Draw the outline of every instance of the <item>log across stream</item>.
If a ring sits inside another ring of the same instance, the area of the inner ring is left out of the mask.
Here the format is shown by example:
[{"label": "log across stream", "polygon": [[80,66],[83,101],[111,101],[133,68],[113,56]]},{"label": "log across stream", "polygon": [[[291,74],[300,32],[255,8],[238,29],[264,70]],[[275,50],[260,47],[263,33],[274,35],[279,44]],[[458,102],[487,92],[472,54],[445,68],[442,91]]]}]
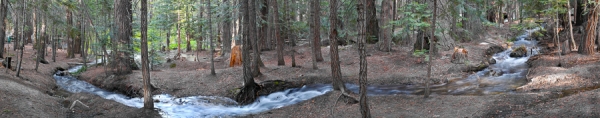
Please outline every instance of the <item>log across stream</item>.
[{"label": "log across stream", "polygon": [[[154,95],[155,108],[160,109],[160,112],[163,117],[209,117],[232,116],[242,116],[251,114],[255,114],[282,107],[295,104],[327,93],[332,90],[331,84],[314,84],[310,85],[306,85],[300,88],[294,88],[272,93],[266,96],[262,96],[252,104],[240,106],[233,100],[227,97],[213,96],[201,96],[175,97],[165,94]],[[464,78],[454,79],[445,84],[435,85],[432,86],[432,93],[442,95],[482,95],[502,93],[511,93],[518,87],[527,83],[526,76],[528,68],[529,68],[525,62],[532,56],[537,54],[536,46],[538,42],[530,40],[525,40],[533,30],[531,30],[517,38],[518,40],[514,42],[514,46],[526,46],[528,50],[533,50],[525,57],[514,58],[509,56],[511,49],[493,55],[493,58],[497,60],[496,64],[491,65],[487,68],[483,70],[470,75]],[[131,107],[141,108],[143,105],[143,98],[132,98],[118,93],[107,91],[68,75],[61,76],[57,72],[54,77],[61,88],[74,93],[84,92],[94,94],[107,99],[112,100]],[[425,86],[419,85],[381,85],[377,86],[368,86],[368,95],[384,95],[407,94],[421,94]],[[357,93],[359,88],[356,84],[346,84],[349,90]],[[68,70],[70,72],[77,72],[82,66],[76,66]],[[499,72],[503,74],[490,74]]]}]

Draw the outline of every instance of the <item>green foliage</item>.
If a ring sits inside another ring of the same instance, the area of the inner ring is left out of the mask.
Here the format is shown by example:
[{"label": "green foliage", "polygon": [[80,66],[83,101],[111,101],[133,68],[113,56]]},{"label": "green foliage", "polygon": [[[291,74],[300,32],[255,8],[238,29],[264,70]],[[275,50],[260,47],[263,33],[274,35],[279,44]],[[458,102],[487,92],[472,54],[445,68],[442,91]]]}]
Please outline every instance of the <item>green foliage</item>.
[{"label": "green foliage", "polygon": [[73,73],[70,74],[77,76],[78,75],[79,75],[87,70],[88,67],[87,66],[83,66],[82,68]]},{"label": "green foliage", "polygon": [[523,31],[528,29],[532,29],[540,27],[541,25],[536,22],[533,22],[534,19],[530,18],[526,19],[525,18],[524,22],[517,24],[515,24],[511,25],[510,29],[513,30],[519,31]]},{"label": "green foliage", "polygon": [[399,34],[394,34],[394,36],[402,35],[406,35],[414,31],[429,28],[431,24],[428,20],[432,16],[432,12],[427,8],[429,6],[426,4],[421,4],[417,2],[412,2],[399,9],[399,13],[401,13],[404,15],[400,20],[392,21],[389,23],[393,26],[400,26],[404,29],[397,33]]},{"label": "green foliage", "polygon": [[170,68],[175,68],[176,66],[175,62],[174,64],[173,62],[170,66]]},{"label": "green foliage", "polygon": [[429,55],[427,55],[428,51],[427,49],[422,49],[424,50],[415,50],[412,55],[418,57],[425,57],[425,61],[429,61]]}]

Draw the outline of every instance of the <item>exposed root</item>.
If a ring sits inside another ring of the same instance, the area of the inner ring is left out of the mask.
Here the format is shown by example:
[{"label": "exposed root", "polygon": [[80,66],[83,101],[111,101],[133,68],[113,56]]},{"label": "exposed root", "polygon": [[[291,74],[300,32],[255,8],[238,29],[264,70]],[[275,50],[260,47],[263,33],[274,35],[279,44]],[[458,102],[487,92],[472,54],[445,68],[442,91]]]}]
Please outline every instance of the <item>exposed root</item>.
[{"label": "exposed root", "polygon": [[342,97],[343,93],[340,93],[340,94],[336,100],[334,104],[331,108],[331,117],[334,118],[335,117],[334,114],[334,108],[337,104],[337,103],[340,99]]}]

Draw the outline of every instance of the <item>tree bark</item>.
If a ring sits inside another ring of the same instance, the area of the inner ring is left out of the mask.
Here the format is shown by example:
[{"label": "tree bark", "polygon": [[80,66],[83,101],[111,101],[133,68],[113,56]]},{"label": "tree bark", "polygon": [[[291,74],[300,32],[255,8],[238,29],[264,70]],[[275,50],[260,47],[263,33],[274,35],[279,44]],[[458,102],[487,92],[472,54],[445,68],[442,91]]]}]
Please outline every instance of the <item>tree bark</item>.
[{"label": "tree bark", "polygon": [[[223,44],[221,56],[223,56],[228,55],[231,51],[232,36],[231,27],[232,23],[231,14],[229,11],[225,11],[224,15],[223,26]],[[230,4],[229,0],[223,0],[223,3],[227,5],[225,5],[226,9],[230,9],[229,4]]]},{"label": "tree bark", "polygon": [[[285,66],[285,64],[283,52],[284,49],[283,40],[280,36],[280,34],[279,29],[280,31],[279,22],[281,20],[277,20],[279,19],[279,13],[274,12],[272,15],[274,19],[273,27],[274,27],[273,37],[276,41],[277,47],[276,45],[277,55],[278,65],[282,65]],[[278,5],[277,0],[272,0],[273,6],[274,11],[278,11]]]},{"label": "tree bark", "polygon": [[[586,37],[583,43],[581,50],[578,50],[579,52],[580,53],[588,55],[594,55],[596,50],[593,48],[595,48],[596,32],[597,34],[596,29],[598,21],[598,7],[594,4],[593,10],[589,13],[587,22],[588,22],[585,30],[586,34]],[[600,0],[595,0],[595,2],[597,5]]]},{"label": "tree bark", "polygon": [[[424,97],[427,98],[429,97],[430,91],[429,82],[431,79],[431,74],[432,68],[431,70],[433,63],[433,59],[434,59],[432,55],[434,53],[433,50],[435,50],[435,43],[429,43],[430,50],[428,54],[429,58],[429,60],[427,74],[426,86],[425,93]],[[434,0],[433,15],[432,14],[433,19],[431,25],[432,23],[431,30],[431,35],[429,39],[429,42],[434,42],[435,39],[436,23],[437,2],[438,1]]]},{"label": "tree bark", "polygon": [[257,37],[259,32],[257,30],[256,20],[257,20],[255,9],[256,9],[257,2],[253,0],[250,0],[249,4],[250,2],[248,8],[255,12],[250,12],[248,17],[250,25],[249,26],[250,40],[249,40],[252,46],[253,56],[252,64],[253,76],[256,77],[262,74],[260,71],[260,67],[264,66],[264,65],[261,59],[260,52],[258,45],[258,43],[260,40],[261,39]]},{"label": "tree bark", "polygon": [[115,74],[120,75],[128,74],[132,72],[132,65],[136,65],[132,61],[131,56],[131,52],[133,51],[131,46],[129,46],[131,43],[130,38],[132,35],[131,19],[132,11],[132,7],[131,0],[115,0],[114,5],[115,5],[114,10],[115,17],[114,17],[116,29],[117,31],[115,37],[114,43],[120,46],[112,48],[117,48],[122,47],[122,49],[112,50],[115,58],[114,60],[116,64],[117,64]]},{"label": "tree bark", "polygon": [[321,52],[320,41],[321,41],[320,36],[320,26],[321,28],[320,19],[320,11],[321,13],[320,6],[320,1],[318,0],[310,0],[310,9],[311,13],[310,28],[310,35],[312,42],[313,56],[315,56],[316,62],[320,62],[324,60],[323,59]]},{"label": "tree bark", "polygon": [[7,9],[8,4],[8,0],[1,0],[0,3],[0,58],[4,58],[4,48],[6,36],[5,32],[6,27],[6,23],[4,22],[6,17],[8,13],[8,7]]},{"label": "tree bark", "polygon": [[66,18],[67,22],[67,26],[71,26],[66,29],[68,31],[66,31],[68,35],[67,44],[68,47],[67,52],[67,58],[74,58],[74,44],[73,40],[75,39],[73,35],[71,35],[74,29],[72,28],[73,24],[73,19],[72,21],[73,14],[71,9],[67,9]]},{"label": "tree bark", "polygon": [[[372,43],[370,44],[376,43],[379,38],[379,25],[376,14],[377,14],[375,3],[375,0],[367,0],[366,2],[365,11],[368,12],[367,14],[369,18],[369,19],[367,22],[367,43]],[[383,0],[386,1],[390,1],[388,0]]]},{"label": "tree bark", "polygon": [[[296,38],[297,38],[295,33],[295,29],[294,29],[290,26],[292,25],[294,21],[293,20],[295,19],[290,19],[288,23],[287,24],[289,28],[289,38],[291,45],[291,56],[292,60],[291,65],[292,67],[296,67],[295,54],[295,50],[294,48],[296,44],[295,43]],[[292,14],[297,11],[292,10],[291,6],[290,8],[289,5],[291,3],[298,3],[296,2],[291,0],[285,4],[289,6],[285,8],[289,9],[288,10],[288,16],[289,14],[291,18],[296,17]],[[297,13],[296,15],[298,15]]]},{"label": "tree bark", "polygon": [[[20,77],[20,73],[22,66],[21,68],[23,58],[24,44],[24,33],[22,33],[26,30],[24,30],[25,24],[23,23],[21,28],[22,30],[21,34],[21,38],[20,42],[21,42],[19,46],[20,48],[20,54],[17,66],[17,67],[16,71],[17,69],[16,76],[19,77]],[[22,1],[23,6],[22,17],[23,22],[25,22],[25,11],[24,11],[26,7],[26,5],[25,0]],[[17,25],[16,27],[18,27]]]},{"label": "tree bark", "polygon": [[[244,21],[243,19],[244,24],[243,33],[244,37],[242,43],[243,45],[242,50],[243,62],[250,62],[250,56],[249,52],[250,48],[250,40],[257,37],[255,31],[250,31],[255,29],[256,24],[250,19],[255,19],[255,17],[250,17],[252,12],[255,12],[254,7],[255,0],[241,0],[241,9],[244,9]],[[253,77],[251,68],[249,63],[243,63],[243,74],[244,86],[236,96],[236,100],[241,104],[249,104],[253,102],[257,97],[258,86],[255,82]]]},{"label": "tree bark", "polygon": [[339,0],[329,0],[330,2],[330,12],[329,17],[330,27],[329,31],[330,47],[331,68],[332,78],[333,90],[344,90],[344,92],[346,88],[343,81],[342,82],[340,64],[338,50],[338,43],[337,45],[338,37],[338,32],[336,28],[338,24],[337,25],[338,5]]},{"label": "tree bark", "polygon": [[144,105],[143,108],[148,109],[154,109],[154,101],[152,100],[150,76],[149,67],[148,51],[147,32],[147,0],[141,0],[141,16],[140,14],[141,20],[141,56],[143,84]]},{"label": "tree bark", "polygon": [[[212,25],[211,18],[212,20],[211,14],[212,16],[211,9],[211,2],[212,1],[208,0],[208,7],[207,5],[208,13],[208,36],[210,51],[210,56],[211,70],[210,74],[213,76],[217,76],[216,75],[214,64],[214,48],[212,36],[212,28],[211,23]],[[189,44],[188,47],[190,47]]]},{"label": "tree bark", "polygon": [[[569,46],[571,46],[569,50],[572,49],[577,49],[577,46],[574,39],[573,32],[573,26],[571,18],[571,14],[568,15],[568,16],[569,32],[570,30],[571,44],[573,44]],[[568,1],[567,2],[568,9],[566,10],[570,11],[571,7],[570,4],[570,0]]]},{"label": "tree bark", "polygon": [[393,0],[383,0],[382,6],[382,10],[381,17],[382,22],[381,26],[382,30],[379,35],[380,35],[379,47],[378,48],[379,50],[385,52],[389,52],[391,47],[392,29],[392,27],[387,25],[390,21],[392,21],[394,16],[392,10]]},{"label": "tree bark", "polygon": [[359,79],[360,91],[359,89],[360,97],[359,105],[360,107],[360,111],[363,118],[370,118],[371,116],[367,98],[366,88],[367,80],[367,68],[366,53],[365,44],[368,37],[368,23],[372,17],[370,17],[370,13],[372,13],[365,9],[368,9],[369,4],[371,4],[374,2],[367,2],[373,0],[360,0],[360,2],[358,6],[358,28],[359,32],[358,43],[358,49],[360,61],[359,62],[360,66],[359,75]]}]

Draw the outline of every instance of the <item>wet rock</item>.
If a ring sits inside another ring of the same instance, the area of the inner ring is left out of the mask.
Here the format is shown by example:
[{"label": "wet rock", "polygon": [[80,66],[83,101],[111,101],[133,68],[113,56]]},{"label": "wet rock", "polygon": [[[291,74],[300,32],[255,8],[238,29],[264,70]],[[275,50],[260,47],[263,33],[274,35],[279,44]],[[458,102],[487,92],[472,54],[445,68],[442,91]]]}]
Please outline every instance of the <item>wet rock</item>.
[{"label": "wet rock", "polygon": [[480,71],[488,67],[490,65],[486,63],[482,61],[483,62],[471,64],[454,64],[454,66],[450,67],[448,70],[449,73],[464,72],[475,72]]},{"label": "wet rock", "polygon": [[493,58],[489,58],[488,61],[489,64],[496,64],[496,60]]},{"label": "wet rock", "polygon": [[512,57],[523,57],[527,56],[527,48],[525,46],[521,46],[517,48],[512,51],[509,56]]},{"label": "wet rock", "polygon": [[490,70],[490,73],[488,73],[492,76],[497,76],[495,77],[500,76],[504,74],[504,72],[500,70],[501,71],[494,70]]},{"label": "wet rock", "polygon": [[505,50],[507,50],[503,47],[498,45],[494,45],[492,46],[487,49],[486,48],[485,55],[489,56],[493,55],[497,53],[499,53]]}]

